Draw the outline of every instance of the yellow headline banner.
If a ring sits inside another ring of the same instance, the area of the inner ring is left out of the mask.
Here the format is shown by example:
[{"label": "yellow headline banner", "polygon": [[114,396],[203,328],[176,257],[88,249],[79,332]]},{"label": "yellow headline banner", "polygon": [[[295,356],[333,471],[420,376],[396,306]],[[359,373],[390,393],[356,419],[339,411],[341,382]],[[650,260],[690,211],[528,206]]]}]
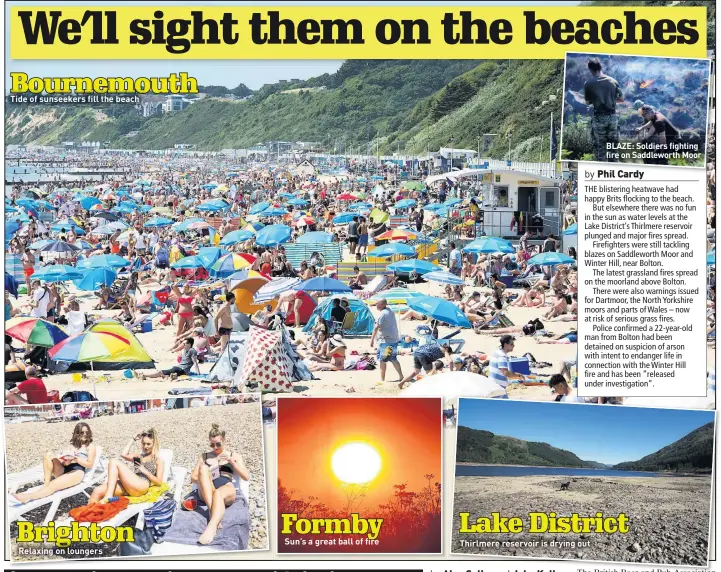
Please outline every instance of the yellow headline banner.
[{"label": "yellow headline banner", "polygon": [[72,6],[12,7],[10,21],[10,56],[14,59],[328,59],[562,59],[567,51],[683,57],[706,57],[706,7],[589,7],[585,6],[543,7],[427,7],[405,6],[373,7],[342,6],[294,7],[192,7],[98,6],[92,8]]}]

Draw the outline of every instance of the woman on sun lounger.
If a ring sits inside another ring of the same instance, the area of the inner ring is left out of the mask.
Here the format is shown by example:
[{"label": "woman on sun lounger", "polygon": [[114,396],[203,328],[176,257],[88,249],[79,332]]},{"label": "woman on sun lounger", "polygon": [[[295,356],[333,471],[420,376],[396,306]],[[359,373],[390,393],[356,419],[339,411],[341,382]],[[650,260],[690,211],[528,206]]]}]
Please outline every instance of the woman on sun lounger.
[{"label": "woman on sun lounger", "polygon": [[21,503],[25,503],[50,496],[56,492],[79,484],[82,480],[86,471],[94,466],[96,453],[96,447],[93,443],[92,431],[87,423],[81,422],[76,424],[70,442],[70,447],[61,453],[53,452],[46,453],[43,458],[43,476],[44,484],[35,490],[25,493],[14,493],[13,496]]},{"label": "woman on sun lounger", "polygon": [[[160,445],[156,430],[152,428],[130,439],[121,456],[122,460],[132,463],[132,467],[118,459],[110,459],[108,466],[108,475],[105,483],[95,488],[90,496],[89,505],[116,496],[140,496],[146,493],[151,485],[162,485],[164,472],[164,461],[159,457]],[[139,444],[140,452],[136,454],[131,454],[131,450],[135,444]]]},{"label": "woman on sun lounger", "polygon": [[203,453],[198,460],[191,474],[191,481],[198,485],[198,494],[208,507],[210,517],[207,527],[197,541],[201,544],[207,544],[211,543],[220,527],[226,508],[230,506],[235,502],[237,493],[234,482],[237,476],[246,481],[250,480],[250,473],[239,453],[229,451],[226,446],[225,431],[220,429],[219,424],[213,424],[209,434],[210,452]]}]

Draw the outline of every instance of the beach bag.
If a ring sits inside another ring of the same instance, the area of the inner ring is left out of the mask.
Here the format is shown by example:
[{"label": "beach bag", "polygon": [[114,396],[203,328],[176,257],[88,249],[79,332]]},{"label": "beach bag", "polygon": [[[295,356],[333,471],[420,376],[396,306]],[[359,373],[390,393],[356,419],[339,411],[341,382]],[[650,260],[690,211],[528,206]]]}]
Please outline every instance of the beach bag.
[{"label": "beach bag", "polygon": [[155,542],[151,528],[145,528],[147,529],[139,530],[135,529],[133,541],[119,543],[119,556],[134,556],[149,555],[152,547]]}]

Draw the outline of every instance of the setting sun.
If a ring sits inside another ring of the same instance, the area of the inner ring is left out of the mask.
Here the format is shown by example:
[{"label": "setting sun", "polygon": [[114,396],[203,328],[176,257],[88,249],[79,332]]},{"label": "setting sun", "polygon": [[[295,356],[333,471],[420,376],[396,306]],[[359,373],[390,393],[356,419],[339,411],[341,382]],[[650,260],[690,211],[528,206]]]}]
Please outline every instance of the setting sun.
[{"label": "setting sun", "polygon": [[370,482],[377,476],[380,471],[382,462],[380,455],[377,450],[367,443],[359,442],[352,442],[339,446],[332,455],[331,462],[331,467],[333,472],[337,478],[345,483],[352,484],[364,484]]}]

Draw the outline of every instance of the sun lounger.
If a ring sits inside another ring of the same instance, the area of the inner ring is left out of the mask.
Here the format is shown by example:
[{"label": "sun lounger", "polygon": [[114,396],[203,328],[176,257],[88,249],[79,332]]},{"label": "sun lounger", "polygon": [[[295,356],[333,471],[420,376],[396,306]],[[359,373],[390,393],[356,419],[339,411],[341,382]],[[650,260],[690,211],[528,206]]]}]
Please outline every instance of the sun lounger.
[{"label": "sun lounger", "polygon": [[[177,491],[181,490],[187,471],[184,467],[176,466],[172,467],[173,451],[169,449],[160,449],[160,457],[164,462],[164,469],[163,482],[170,484],[169,492],[175,496],[181,494]],[[114,527],[122,525],[133,517],[137,516],[135,528],[141,529],[144,528],[144,518],[143,511],[156,503],[150,502],[131,504],[113,517],[99,524],[103,526],[110,526]],[[88,526],[92,523],[84,522],[79,522],[79,526]],[[62,524],[69,524],[74,520],[68,517],[68,521]]]},{"label": "sun lounger", "polygon": [[[59,506],[62,501],[77,494],[84,494],[89,498],[86,489],[101,483],[105,479],[107,471],[107,459],[102,458],[102,447],[97,446],[95,462],[92,468],[86,471],[82,481],[78,485],[58,491],[50,496],[23,504],[19,504],[12,496],[8,494],[7,506],[9,522],[18,521],[24,515],[47,504],[51,504],[43,521],[43,526],[54,520]],[[14,493],[22,486],[43,480],[43,466],[39,465],[18,473],[8,475],[7,484],[9,493]],[[31,487],[30,491],[40,487]]]},{"label": "sun lounger", "polygon": [[389,284],[390,278],[386,275],[378,275],[371,280],[358,294],[361,299],[366,299],[370,298],[382,290]]}]

